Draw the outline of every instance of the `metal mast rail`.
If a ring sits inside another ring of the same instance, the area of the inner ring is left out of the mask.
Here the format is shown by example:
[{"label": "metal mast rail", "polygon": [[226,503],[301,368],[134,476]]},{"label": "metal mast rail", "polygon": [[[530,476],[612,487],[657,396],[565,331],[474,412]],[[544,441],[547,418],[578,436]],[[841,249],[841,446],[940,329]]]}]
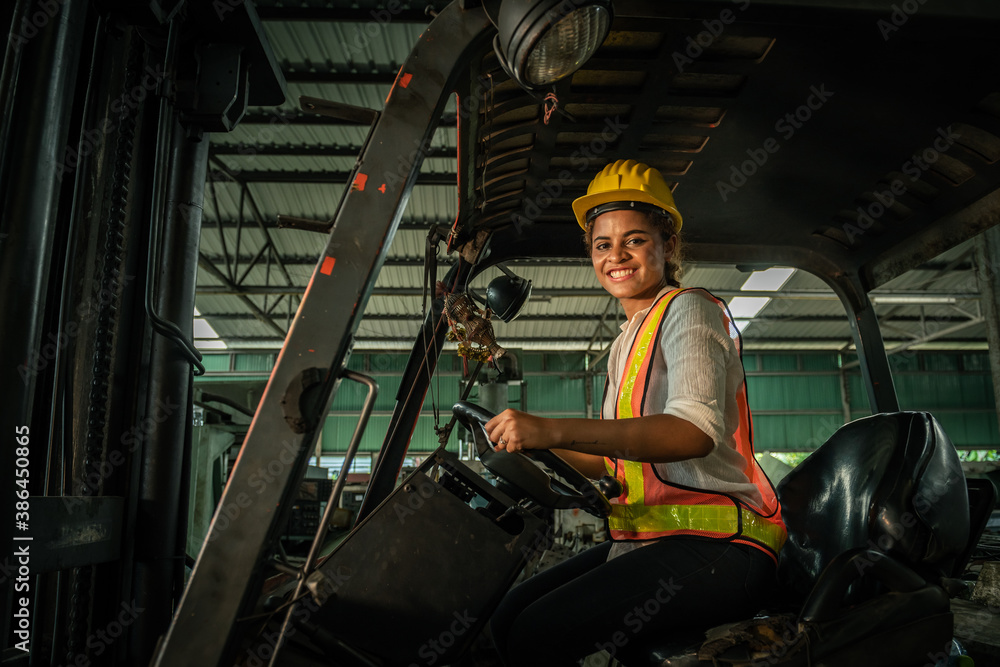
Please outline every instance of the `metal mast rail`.
[{"label": "metal mast rail", "polygon": [[399,73],[360,162],[351,189],[338,210],[325,252],[320,257],[257,411],[174,620],[153,663],[157,667],[183,667],[231,664],[237,645],[237,620],[249,614],[259,590],[262,569],[289,509],[296,485],[302,477],[323,417],[331,404],[337,383],[350,354],[351,341],[402,214],[428,144],[459,72],[467,65],[469,51],[487,37],[490,24],[481,8],[463,10],[457,1],[442,11],[424,31]]}]

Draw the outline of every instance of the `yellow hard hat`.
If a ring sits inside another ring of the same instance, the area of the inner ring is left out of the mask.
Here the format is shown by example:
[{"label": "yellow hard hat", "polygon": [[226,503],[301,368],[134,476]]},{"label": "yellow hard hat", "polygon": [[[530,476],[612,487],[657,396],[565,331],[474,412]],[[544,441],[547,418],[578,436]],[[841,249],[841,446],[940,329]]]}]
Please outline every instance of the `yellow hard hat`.
[{"label": "yellow hard hat", "polygon": [[[658,170],[645,164],[632,160],[619,160],[607,166],[591,181],[586,195],[574,200],[572,207],[579,225],[585,230],[588,220],[588,212],[592,218],[608,210],[661,208],[674,220],[675,232],[679,231],[682,225],[682,218],[675,205],[671,190]],[[635,206],[642,203],[649,206]]]}]

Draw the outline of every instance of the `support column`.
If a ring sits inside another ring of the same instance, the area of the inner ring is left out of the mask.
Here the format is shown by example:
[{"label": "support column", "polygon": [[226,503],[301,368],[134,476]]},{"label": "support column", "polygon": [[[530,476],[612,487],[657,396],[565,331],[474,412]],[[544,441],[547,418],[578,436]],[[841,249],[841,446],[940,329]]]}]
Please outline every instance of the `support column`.
[{"label": "support column", "polygon": [[[187,488],[184,483],[184,463],[190,449],[191,395],[192,364],[175,340],[156,333],[153,339],[150,356],[149,391],[142,424],[155,423],[142,449],[135,563],[133,587],[135,597],[147,611],[137,619],[130,637],[129,653],[132,664],[148,665],[159,637],[167,631],[182,580],[177,576],[184,563],[186,528]],[[156,282],[151,307],[159,317],[174,324],[190,340],[192,329],[198,257],[209,143],[207,135],[197,140],[189,139],[170,110],[161,110],[170,129],[165,146],[157,149],[157,158],[171,168],[166,177],[166,192],[159,211],[153,214],[160,219],[162,247],[154,271]]]},{"label": "support column", "polygon": [[842,372],[856,365],[860,367],[872,414],[899,411],[898,401],[877,316],[863,284],[856,274],[842,276],[827,281],[837,293],[848,313],[852,333],[857,349],[858,361],[842,365]]},{"label": "support column", "polygon": [[[4,408],[0,413],[3,434],[14,433],[17,426],[30,426],[32,440],[31,482],[37,481],[39,496],[43,475],[50,405],[35,405],[39,375],[51,367],[59,347],[56,342],[43,340],[43,322],[53,274],[52,257],[59,214],[59,200],[63,184],[61,165],[68,149],[73,96],[84,33],[87,2],[53,3],[60,11],[28,38],[11,33],[0,79],[0,283],[0,312],[5,326],[0,327],[0,382],[4,388]],[[15,8],[13,25],[20,26],[38,11],[37,3],[21,0]],[[0,470],[14,470],[13,448],[5,444]],[[38,408],[37,420],[32,414]]]},{"label": "support column", "polygon": [[[29,495],[41,497],[45,493],[52,404],[50,398],[57,363],[68,338],[57,329],[58,293],[61,282],[60,254],[53,249],[66,236],[70,217],[64,196],[73,184],[72,178],[64,178],[62,164],[72,144],[72,119],[88,9],[86,0],[52,3],[43,25],[31,22],[40,10],[38,2],[20,0],[15,4],[9,1],[0,13],[8,19],[7,49],[0,68],[0,289],[0,380],[5,405],[0,410],[0,429],[5,439],[0,449],[0,468],[6,477],[0,484],[0,506],[8,519],[0,529],[5,554],[11,552],[13,542],[15,495],[14,477],[17,445],[14,435],[27,436]],[[30,649],[33,664],[41,664],[43,654],[50,653],[54,611],[51,601],[58,598],[57,588],[44,577],[31,576],[27,584],[31,587],[15,593],[12,576],[0,585],[0,608],[6,612],[0,622],[0,648],[6,658],[9,646],[20,639],[12,635],[14,599],[30,598],[27,610],[33,620]],[[28,532],[39,528],[29,524]],[[36,559],[42,556],[32,547]]]},{"label": "support column", "polygon": [[977,280],[981,298],[982,313],[987,325],[987,338],[997,417],[1000,425],[1000,311],[997,300],[1000,296],[1000,226],[994,226],[974,238]]}]

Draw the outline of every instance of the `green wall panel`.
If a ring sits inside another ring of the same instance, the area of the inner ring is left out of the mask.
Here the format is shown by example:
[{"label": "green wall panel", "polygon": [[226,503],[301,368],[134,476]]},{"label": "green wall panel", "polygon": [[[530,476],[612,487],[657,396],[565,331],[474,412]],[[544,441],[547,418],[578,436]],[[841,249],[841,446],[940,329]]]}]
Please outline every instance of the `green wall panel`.
[{"label": "green wall panel", "polygon": [[507,394],[509,407],[515,409],[522,409],[520,403],[522,392],[522,386],[520,382],[510,382],[508,385],[508,390]]},{"label": "green wall panel", "polygon": [[585,396],[583,382],[583,378],[567,378],[545,375],[547,376],[530,376],[526,378],[528,384],[527,392],[528,412],[563,412],[584,415],[585,411]]},{"label": "green wall panel", "polygon": [[591,380],[592,384],[593,400],[592,404],[593,414],[595,417],[599,416],[602,406],[606,381],[606,375],[595,375]]},{"label": "green wall panel", "polygon": [[958,374],[935,372],[937,373],[910,373],[898,375],[894,380],[901,408],[909,410],[958,409],[990,409],[993,405],[993,390],[990,376],[983,374]]},{"label": "green wall panel", "polygon": [[990,372],[990,365],[988,353],[966,353],[961,355],[961,360],[962,368],[967,371],[979,371]]},{"label": "green wall panel", "polygon": [[203,357],[202,362],[207,372],[224,372],[230,370],[230,355],[226,354],[204,354]]},{"label": "green wall panel", "polygon": [[582,353],[550,353],[545,355],[545,371],[585,371],[585,355]]},{"label": "green wall panel", "polygon": [[543,370],[544,359],[542,354],[533,354],[529,353],[522,356],[521,362],[521,367],[522,373],[539,372]]},{"label": "green wall panel", "polygon": [[608,366],[608,355],[604,355],[597,363],[591,365],[591,371],[598,372],[602,374],[606,374]]},{"label": "green wall panel", "polygon": [[383,373],[401,373],[405,370],[408,359],[408,354],[390,353],[368,353],[368,371],[374,374]]},{"label": "green wall panel", "polygon": [[838,362],[836,354],[804,354],[800,355],[803,371],[835,371],[839,370]]},{"label": "green wall panel", "polygon": [[761,371],[769,372],[780,371],[798,371],[798,355],[790,354],[762,354],[760,355]]},{"label": "green wall panel", "polygon": [[[439,445],[438,436],[434,429],[434,420],[432,415],[423,415],[417,421],[409,449],[410,452],[428,452],[436,450]],[[458,438],[462,428],[456,424],[450,436],[447,447],[447,451],[458,452]],[[450,405],[448,411],[441,411],[441,425],[444,426],[451,418]]]},{"label": "green wall panel", "polygon": [[904,352],[888,356],[889,366],[893,373],[908,371],[916,371],[920,370],[920,365],[918,356],[914,354]]},{"label": "green wall panel", "polygon": [[948,371],[953,372],[959,370],[959,365],[961,360],[960,355],[939,353],[941,354],[930,354],[922,355],[924,364],[924,369],[930,371]]},{"label": "green wall panel", "polygon": [[358,372],[367,372],[367,355],[359,353],[356,353],[351,355],[351,356],[348,360],[347,369]]},{"label": "green wall panel", "polygon": [[439,383],[436,378],[432,381],[431,386],[426,394],[423,406],[423,411],[432,411],[435,402],[442,413],[446,412],[451,413],[452,406],[459,400],[461,394],[460,379],[456,376],[442,377]]},{"label": "green wall panel", "polygon": [[[825,352],[783,353],[759,352],[743,356],[758,450],[806,450],[820,445],[842,422],[838,354]],[[957,447],[1000,447],[988,355],[984,352],[903,353],[889,357],[902,409],[929,410],[939,418]],[[591,377],[565,377],[584,370],[585,358],[582,353],[518,352],[528,405],[520,406],[521,386],[516,382],[507,385],[510,407],[557,416],[586,415],[586,382],[591,382],[593,415],[599,415],[605,382],[606,356],[591,369]],[[381,445],[409,354],[368,352],[351,355],[350,368],[374,375],[380,387],[375,412],[362,444],[363,452],[377,451]],[[411,451],[430,451],[437,447],[432,405],[437,404],[442,424],[451,419],[451,406],[459,398],[463,360],[452,352],[443,354],[413,435]],[[343,381],[331,409],[335,412],[324,425],[324,451],[342,451],[346,448],[364,400],[365,388],[358,383]],[[247,382],[248,375],[225,375],[231,366],[241,374],[260,373],[251,379],[266,380],[276,355],[272,353],[205,354],[206,370],[222,374],[194,380],[198,382]],[[846,373],[853,420],[869,415],[868,398],[857,367]],[[842,358],[846,364],[855,358],[847,353]],[[473,389],[472,400],[477,399],[479,389]],[[454,434],[449,448],[456,449]]]},{"label": "green wall panel", "polygon": [[[341,415],[339,416],[328,416],[323,431],[323,438],[322,447],[324,452],[343,452],[347,450],[357,424],[357,415]],[[380,447],[389,423],[389,416],[371,416],[358,451],[367,452],[378,451]]]},{"label": "green wall panel", "polygon": [[212,385],[218,383],[251,383],[257,381],[265,383],[269,378],[269,374],[262,373],[254,375],[241,374],[237,375],[233,374],[225,374],[205,376],[199,376],[195,378],[196,386],[204,384]]},{"label": "green wall panel", "polygon": [[1000,435],[996,415],[992,410],[976,413],[934,413],[942,425],[956,447],[984,447],[995,448],[1000,445]]},{"label": "green wall panel", "polygon": [[747,378],[748,397],[751,410],[839,410],[841,405],[839,376],[833,375],[802,375],[756,376],[752,375]]},{"label": "green wall panel", "polygon": [[234,370],[238,372],[263,372],[269,374],[273,368],[276,361],[276,354],[236,354],[234,361]]},{"label": "green wall panel", "polygon": [[753,415],[754,446],[757,452],[791,450],[812,450],[819,446],[843,424],[842,418],[833,414],[819,415]]},{"label": "green wall panel", "polygon": [[946,396],[943,400],[937,390],[938,385],[945,383],[946,378],[916,373],[896,376],[895,381],[896,392],[901,408],[909,410],[920,409],[926,409],[930,407],[953,407],[954,403],[961,400],[953,395],[950,401]]},{"label": "green wall panel", "polygon": [[870,410],[867,392],[859,373],[848,373],[847,380],[849,399],[849,404],[852,411],[859,411],[864,412]]},{"label": "green wall panel", "polygon": [[[360,412],[367,394],[367,387],[360,383],[348,380],[342,380],[340,384],[331,406],[331,411],[338,412]],[[374,409],[376,412],[390,410],[394,407],[396,394],[400,381],[399,376],[387,375],[379,375],[374,378],[378,385],[378,393]]]},{"label": "green wall panel", "polygon": [[970,375],[960,376],[961,380],[961,389],[963,400],[963,406],[970,407],[989,409],[995,405],[993,385],[992,378],[988,375],[985,374],[981,375]]},{"label": "green wall panel", "polygon": [[[327,418],[323,431],[323,451],[327,453],[346,452],[357,423],[357,417],[353,415],[332,415]],[[409,449],[412,452],[429,452],[438,448],[438,439],[434,427],[434,418],[430,415],[425,415],[418,420],[413,433]],[[375,415],[370,418],[359,449],[360,452],[376,452],[380,449],[390,422],[390,416]],[[451,435],[448,450],[457,452],[457,434],[460,428],[456,426]],[[450,412],[441,414],[442,427],[450,418]]]}]

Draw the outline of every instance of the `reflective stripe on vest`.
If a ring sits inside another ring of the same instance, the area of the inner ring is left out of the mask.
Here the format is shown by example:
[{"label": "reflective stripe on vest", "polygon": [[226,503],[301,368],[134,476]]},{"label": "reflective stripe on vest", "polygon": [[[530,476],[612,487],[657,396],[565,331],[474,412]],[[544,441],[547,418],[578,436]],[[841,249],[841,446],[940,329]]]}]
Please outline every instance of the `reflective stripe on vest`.
[{"label": "reflective stripe on vest", "polygon": [[[744,458],[744,474],[757,487],[763,501],[763,507],[754,508],[727,494],[681,486],[662,481],[651,464],[618,459],[606,459],[606,468],[622,482],[623,494],[612,501],[613,511],[607,522],[614,540],[643,540],[675,535],[693,535],[751,543],[775,554],[779,551],[787,536],[776,494],[754,457],[745,381],[738,390],[739,422],[735,437],[738,450]],[[677,289],[666,294],[653,304],[640,327],[628,355],[616,403],[615,418],[629,418],[645,414],[644,400],[662,322],[672,300],[685,290]],[[727,327],[739,350],[739,336],[723,303],[706,292],[722,309]]]}]

